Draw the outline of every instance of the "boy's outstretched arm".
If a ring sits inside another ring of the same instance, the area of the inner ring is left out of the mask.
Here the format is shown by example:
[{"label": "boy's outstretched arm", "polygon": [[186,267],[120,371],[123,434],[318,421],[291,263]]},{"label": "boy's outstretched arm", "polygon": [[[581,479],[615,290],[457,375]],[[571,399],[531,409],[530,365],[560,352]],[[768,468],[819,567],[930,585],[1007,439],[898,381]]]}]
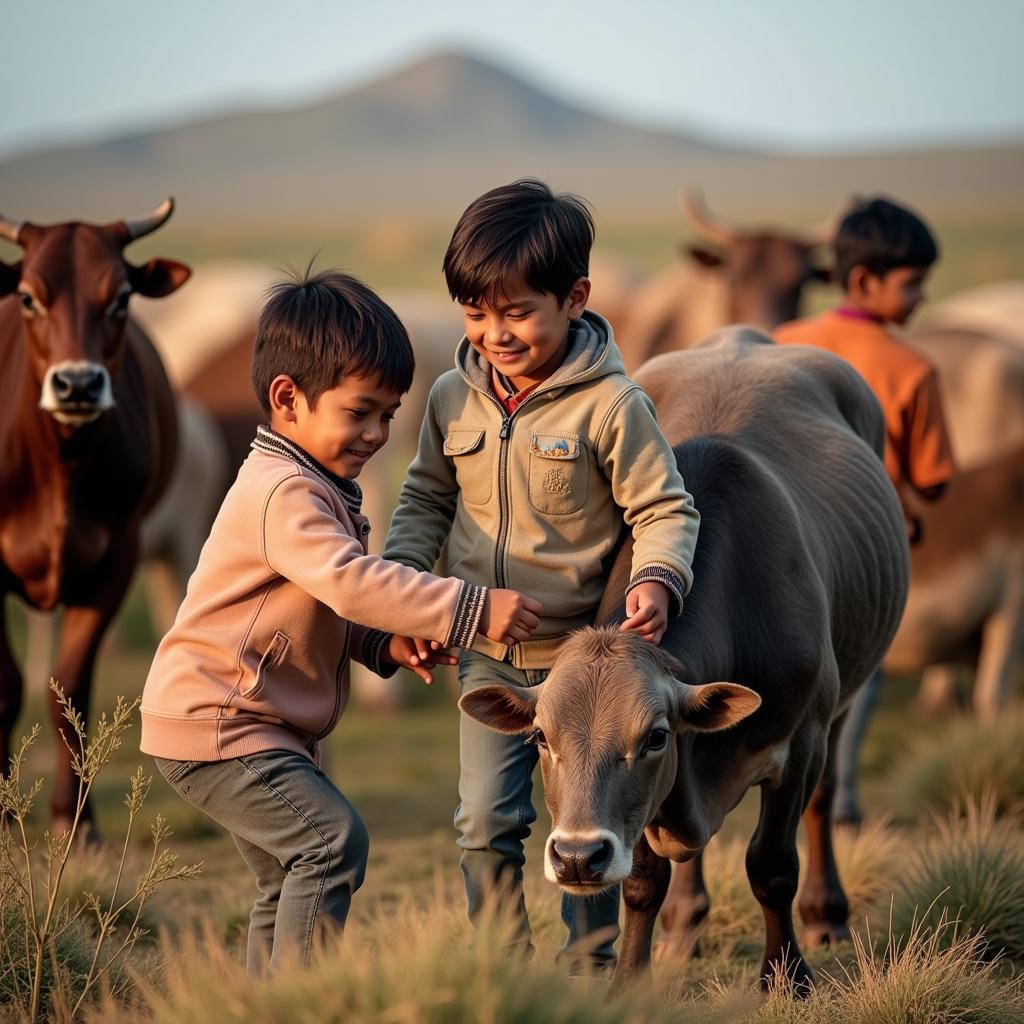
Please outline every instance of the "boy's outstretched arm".
[{"label": "boy's outstretched arm", "polygon": [[598,436],[598,457],[634,540],[632,572],[626,596],[628,620],[623,625],[655,643],[659,642],[669,619],[681,613],[685,596],[692,584],[692,563],[701,519],[678,471],[674,453],[659,428],[652,401],[638,386],[624,393],[610,412]]}]

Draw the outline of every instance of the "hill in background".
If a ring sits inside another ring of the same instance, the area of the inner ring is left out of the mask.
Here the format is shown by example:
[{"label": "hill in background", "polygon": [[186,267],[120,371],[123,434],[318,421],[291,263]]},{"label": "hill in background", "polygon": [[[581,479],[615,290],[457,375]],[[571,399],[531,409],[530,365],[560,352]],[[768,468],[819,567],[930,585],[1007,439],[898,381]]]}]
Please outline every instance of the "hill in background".
[{"label": "hill in background", "polygon": [[559,100],[512,74],[465,55],[440,53],[362,87],[290,108],[239,111],[87,144],[42,149],[0,161],[0,208],[9,215],[46,222],[74,217],[99,220],[140,213],[173,193],[180,203],[175,228],[188,233],[206,225],[267,228],[322,225],[384,215],[450,222],[470,198],[495,184],[530,174],[586,195],[603,215],[653,217],[671,214],[680,183],[702,183],[713,201],[743,213],[764,215],[764,209],[826,213],[851,192],[888,191],[930,210],[989,210],[1024,204],[1024,145],[895,151],[817,156],[781,156],[726,146],[697,136],[632,126]]}]

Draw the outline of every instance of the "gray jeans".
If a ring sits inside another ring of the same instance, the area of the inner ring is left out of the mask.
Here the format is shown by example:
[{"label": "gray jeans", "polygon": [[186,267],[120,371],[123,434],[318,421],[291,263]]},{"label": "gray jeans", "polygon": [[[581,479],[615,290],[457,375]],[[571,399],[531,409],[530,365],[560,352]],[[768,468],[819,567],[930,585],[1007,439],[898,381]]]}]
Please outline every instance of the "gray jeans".
[{"label": "gray jeans", "polygon": [[[498,887],[515,916],[519,935],[517,944],[529,950],[531,933],[526,911],[522,885],[525,856],[523,844],[536,817],[532,801],[532,774],[538,758],[537,747],[525,744],[523,735],[501,735],[463,714],[460,718],[460,801],[455,818],[470,919],[476,924],[488,896]],[[570,932],[558,958],[568,958],[571,971],[587,960],[598,969],[607,969],[615,963],[614,942],[618,936],[619,890],[618,885],[595,897],[573,897],[563,893],[561,917]],[[543,670],[521,670],[478,653],[464,650],[460,655],[459,676],[462,693],[481,686],[508,683],[528,687],[542,684],[548,673]]]},{"label": "gray jeans", "polygon": [[289,751],[271,750],[215,762],[155,759],[159,771],[177,793],[227,830],[256,879],[259,895],[251,911],[247,947],[248,972],[258,974],[269,965],[271,971],[289,959],[305,964],[317,939],[344,926],[353,893],[363,882],[369,847],[368,831],[354,808],[328,777],[304,756]]}]

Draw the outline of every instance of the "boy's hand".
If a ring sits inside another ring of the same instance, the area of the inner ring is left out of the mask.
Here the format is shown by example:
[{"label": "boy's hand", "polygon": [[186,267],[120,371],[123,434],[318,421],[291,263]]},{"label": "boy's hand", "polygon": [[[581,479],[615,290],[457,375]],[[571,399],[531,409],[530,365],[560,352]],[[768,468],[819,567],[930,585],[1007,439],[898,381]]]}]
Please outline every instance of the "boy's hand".
[{"label": "boy's hand", "polygon": [[643,638],[655,644],[659,644],[667,626],[670,593],[667,587],[655,581],[641,583],[630,589],[626,596],[626,611],[629,618],[620,626],[620,631],[633,631]]},{"label": "boy's hand", "polygon": [[459,660],[435,642],[393,634],[385,653],[385,660],[402,667],[408,668],[420,677],[426,685],[431,685],[433,681],[431,669],[437,665],[455,665]]},{"label": "boy's hand", "polygon": [[539,616],[543,611],[543,606],[537,601],[513,590],[495,589],[488,589],[479,625],[479,631],[495,642],[510,646],[528,639],[539,624]]}]

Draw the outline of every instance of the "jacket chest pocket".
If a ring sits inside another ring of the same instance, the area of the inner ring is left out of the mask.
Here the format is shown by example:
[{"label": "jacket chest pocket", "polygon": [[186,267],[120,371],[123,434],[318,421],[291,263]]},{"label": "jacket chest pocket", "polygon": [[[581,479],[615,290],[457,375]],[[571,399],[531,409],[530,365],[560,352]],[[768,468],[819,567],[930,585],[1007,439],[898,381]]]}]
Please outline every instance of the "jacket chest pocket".
[{"label": "jacket chest pocket", "polygon": [[253,687],[249,691],[241,693],[243,697],[248,700],[258,699],[265,691],[268,676],[274,668],[281,664],[290,642],[290,638],[281,631],[276,631],[272,640],[259,662],[256,673]]},{"label": "jacket chest pocket", "polygon": [[472,427],[453,427],[446,434],[443,449],[444,455],[452,459],[458,484],[464,503],[471,505],[482,505],[490,501],[492,490],[492,467],[485,445],[486,431],[480,428]]},{"label": "jacket chest pocket", "polygon": [[579,511],[587,501],[589,469],[585,446],[573,434],[536,434],[529,438],[529,495],[531,503],[537,511],[551,515],[564,515]]}]

